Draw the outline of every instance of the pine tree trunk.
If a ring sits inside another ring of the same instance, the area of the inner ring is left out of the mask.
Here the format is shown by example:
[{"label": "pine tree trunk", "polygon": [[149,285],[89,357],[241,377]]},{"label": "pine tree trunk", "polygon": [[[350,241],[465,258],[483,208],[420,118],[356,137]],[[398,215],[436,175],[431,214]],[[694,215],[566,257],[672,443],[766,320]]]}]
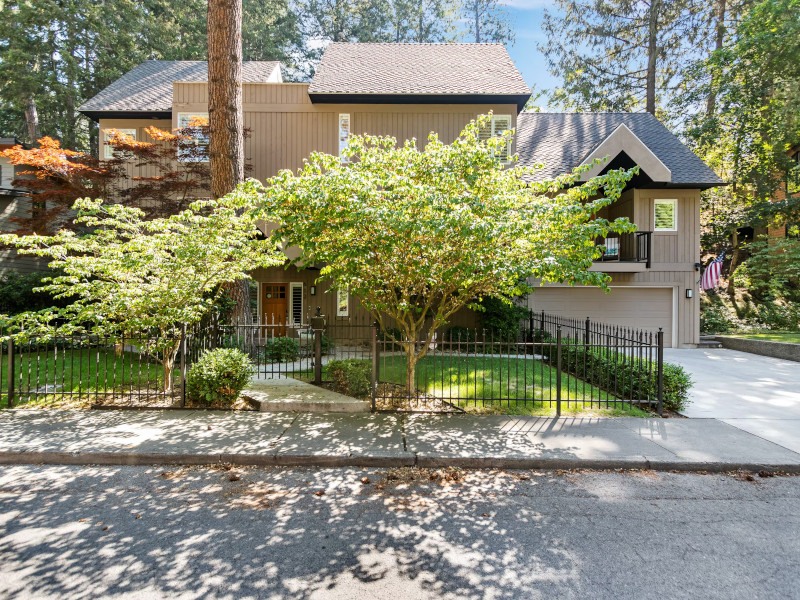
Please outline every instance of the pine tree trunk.
[{"label": "pine tree trunk", "polygon": [[39,138],[39,130],[38,113],[34,97],[29,97],[27,101],[25,112],[25,117],[27,125],[29,140],[30,143],[35,143]]},{"label": "pine tree trunk", "polygon": [[658,52],[657,40],[658,38],[658,17],[660,5],[660,0],[652,0],[650,7],[648,31],[648,60],[646,76],[646,112],[655,115],[656,103],[656,71]]},{"label": "pine tree trunk", "polygon": [[[718,0],[717,7],[717,21],[716,28],[715,51],[721,50],[724,42],[725,26],[725,19],[727,7],[726,0]],[[706,113],[707,117],[711,117],[714,113],[716,102],[716,93],[713,81],[707,101]]]},{"label": "pine tree trunk", "polygon": [[[244,178],[243,120],[242,109],[242,0],[208,0],[208,54],[209,120],[210,131],[209,150],[212,194],[218,198],[232,191]],[[249,287],[246,279],[226,285],[226,291],[236,303],[233,318],[243,324],[251,324],[252,318],[249,303]]]},{"label": "pine tree trunk", "polygon": [[233,190],[244,178],[242,98],[242,0],[208,0],[208,69],[210,137],[209,150],[212,194],[216,197],[221,197]]}]

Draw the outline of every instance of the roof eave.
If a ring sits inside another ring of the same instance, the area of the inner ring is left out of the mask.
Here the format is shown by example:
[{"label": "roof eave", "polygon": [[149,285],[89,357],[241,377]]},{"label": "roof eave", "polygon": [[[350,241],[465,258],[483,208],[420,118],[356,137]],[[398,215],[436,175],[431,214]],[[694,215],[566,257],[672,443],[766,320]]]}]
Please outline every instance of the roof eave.
[{"label": "roof eave", "polygon": [[132,110],[128,111],[110,110],[79,110],[80,113],[96,122],[102,119],[172,119],[172,110]]},{"label": "roof eave", "polygon": [[517,104],[517,113],[521,112],[531,95],[530,93],[522,94],[458,94],[442,93],[428,94],[408,93],[404,94],[348,93],[314,92],[309,90],[309,97],[313,103],[336,103],[375,104]]}]

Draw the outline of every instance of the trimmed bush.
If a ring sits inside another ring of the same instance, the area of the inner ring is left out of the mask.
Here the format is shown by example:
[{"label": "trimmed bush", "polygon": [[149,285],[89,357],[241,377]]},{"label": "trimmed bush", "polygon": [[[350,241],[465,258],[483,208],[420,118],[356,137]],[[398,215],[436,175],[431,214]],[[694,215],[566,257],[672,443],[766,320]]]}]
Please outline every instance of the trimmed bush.
[{"label": "trimmed bush", "polygon": [[[593,347],[587,347],[572,340],[562,346],[562,369],[574,375],[585,379],[588,383],[624,398],[637,399],[657,398],[658,386],[655,364],[642,358],[641,362],[622,352]],[[688,404],[688,393],[692,386],[692,380],[682,367],[664,362],[663,369],[664,408],[673,411],[682,411]],[[555,348],[550,348],[552,361],[555,360]]]},{"label": "trimmed bush", "polygon": [[266,358],[271,362],[292,362],[298,360],[300,356],[300,347],[299,340],[295,338],[283,337],[279,337],[271,340],[266,347]]},{"label": "trimmed bush", "polygon": [[371,362],[357,359],[347,359],[345,360],[336,360],[330,361],[327,365],[327,369],[332,378],[334,383],[335,391],[347,395],[358,398],[364,398],[370,395],[371,373]]},{"label": "trimmed bush", "polygon": [[206,404],[232,404],[247,384],[253,371],[249,358],[238,349],[220,348],[214,350],[206,351],[190,369],[187,374],[187,395],[191,400]]},{"label": "trimmed bush", "polygon": [[403,349],[402,345],[396,342],[399,340],[403,340],[403,334],[399,328],[387,328],[389,329],[379,331],[379,340],[386,343],[381,344],[381,350],[386,351],[402,351]]}]

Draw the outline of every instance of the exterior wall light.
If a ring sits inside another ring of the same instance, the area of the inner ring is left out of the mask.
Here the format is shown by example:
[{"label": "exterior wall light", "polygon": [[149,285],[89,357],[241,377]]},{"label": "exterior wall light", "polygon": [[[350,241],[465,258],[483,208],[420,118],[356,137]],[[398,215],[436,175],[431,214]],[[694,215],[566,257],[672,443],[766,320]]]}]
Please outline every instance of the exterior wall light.
[{"label": "exterior wall light", "polygon": [[693,296],[693,289],[690,288],[685,290],[685,296],[687,299],[691,299]]}]

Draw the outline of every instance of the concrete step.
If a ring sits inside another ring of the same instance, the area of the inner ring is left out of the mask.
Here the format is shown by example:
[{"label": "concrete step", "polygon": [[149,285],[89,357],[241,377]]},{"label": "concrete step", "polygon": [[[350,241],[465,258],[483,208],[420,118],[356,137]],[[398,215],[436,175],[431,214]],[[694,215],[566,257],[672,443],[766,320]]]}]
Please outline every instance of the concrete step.
[{"label": "concrete step", "polygon": [[241,396],[246,398],[262,412],[308,412],[315,413],[332,412],[347,413],[370,412],[370,402],[351,397],[305,382],[288,378],[252,380]]}]

